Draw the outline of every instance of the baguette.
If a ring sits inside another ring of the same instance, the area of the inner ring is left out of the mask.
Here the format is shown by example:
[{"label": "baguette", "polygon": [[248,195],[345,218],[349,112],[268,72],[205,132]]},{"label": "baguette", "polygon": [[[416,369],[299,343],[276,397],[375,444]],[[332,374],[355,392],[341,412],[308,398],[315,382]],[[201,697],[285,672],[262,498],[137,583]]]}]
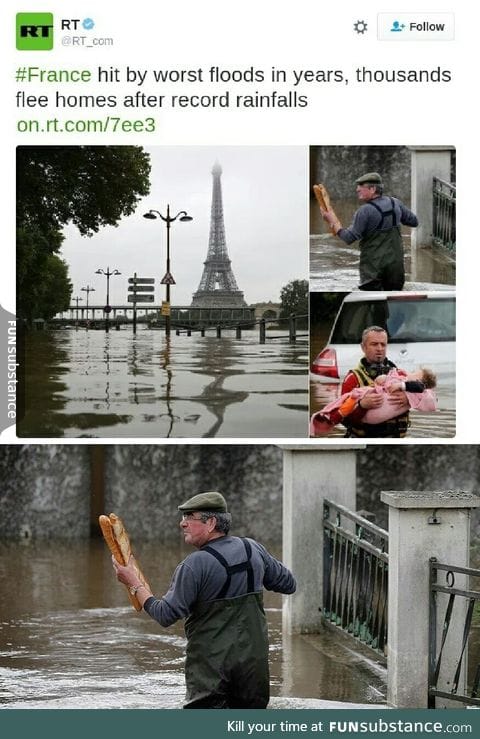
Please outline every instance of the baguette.
[{"label": "baguette", "polygon": [[104,538],[110,550],[116,561],[120,564],[125,565],[125,562],[119,546],[114,537],[111,523],[109,518],[105,515],[99,515],[99,521],[100,527]]},{"label": "baguette", "polygon": [[[103,515],[99,515],[99,523],[105,540],[113,556],[118,563],[125,566],[129,561],[132,554],[129,537],[120,518],[113,513],[109,516]],[[136,610],[140,611],[142,607],[136,595],[132,595],[127,586],[125,586],[131,603]],[[134,561],[134,568],[139,579],[146,588],[150,591],[150,587],[137,564]]]},{"label": "baguette", "polygon": [[329,194],[326,188],[323,184],[314,184],[313,189],[318,203],[323,210],[330,210],[330,199]]},{"label": "baguette", "polygon": [[335,222],[329,225],[330,232],[334,235],[336,235],[339,229],[343,227],[331,205],[329,193],[323,184],[314,184],[313,188],[317,201],[320,207],[321,211],[327,211],[335,218]]}]

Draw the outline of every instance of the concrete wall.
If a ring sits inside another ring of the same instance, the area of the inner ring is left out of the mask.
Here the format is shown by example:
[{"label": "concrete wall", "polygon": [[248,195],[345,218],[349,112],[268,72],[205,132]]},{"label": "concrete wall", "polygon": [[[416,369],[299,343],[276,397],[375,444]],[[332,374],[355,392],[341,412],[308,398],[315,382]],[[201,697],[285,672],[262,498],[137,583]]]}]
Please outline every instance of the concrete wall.
[{"label": "concrete wall", "polygon": [[411,152],[406,146],[315,146],[310,149],[310,169],[311,187],[314,183],[321,182],[326,185],[333,199],[356,199],[355,192],[355,179],[367,172],[376,171],[381,174],[385,184],[385,192],[398,197],[408,205],[410,201]]},{"label": "concrete wall", "polygon": [[[268,541],[280,541],[282,533],[282,451],[275,445],[123,445],[104,445],[104,502],[94,501],[95,514],[114,511],[123,517],[132,535],[145,540],[154,539],[166,543],[178,540],[178,505],[193,494],[208,490],[219,490],[227,497],[233,517],[235,534],[246,534]],[[0,536],[4,538],[81,538],[89,536],[92,480],[91,475],[91,448],[86,445],[13,445],[0,447]],[[102,481],[97,479],[94,486],[97,497],[101,497]]]},{"label": "concrete wall", "polygon": [[[278,445],[126,445],[104,446],[106,453],[106,510],[123,510],[137,532],[144,534],[140,505],[149,509],[151,520],[146,533],[149,538],[160,536],[166,540],[170,534],[161,534],[162,521],[170,531],[177,521],[176,504],[200,489],[219,488],[229,497],[235,521],[235,531],[279,542],[282,532],[282,451]],[[19,538],[21,526],[27,526],[35,537],[63,536],[85,537],[89,534],[90,450],[88,446],[70,445],[0,445],[0,537]],[[357,508],[376,512],[378,525],[388,526],[386,506],[380,502],[380,491],[387,489],[449,489],[480,493],[480,445],[369,445],[357,453]],[[480,513],[473,513],[473,535],[480,539]],[[68,535],[61,523],[66,515],[69,520]]]},{"label": "concrete wall", "polygon": [[105,506],[107,512],[115,511],[124,517],[132,536],[146,540],[153,539],[167,543],[178,539],[178,505],[196,493],[216,489],[226,496],[233,518],[232,532],[242,535],[246,534],[268,541],[279,541],[281,537],[282,515],[282,452],[278,447],[271,445],[175,445],[166,446],[138,445],[115,445],[107,448]]},{"label": "concrete wall", "polygon": [[81,539],[89,536],[90,475],[88,446],[75,445],[2,445],[0,449],[0,539],[38,538]]},{"label": "concrete wall", "polygon": [[[357,508],[372,511],[377,515],[376,523],[385,528],[389,525],[387,507],[379,501],[381,490],[409,489],[424,490],[441,489],[480,493],[480,445],[452,445],[448,444],[434,445],[387,445],[370,445],[362,452],[358,453],[357,470]],[[473,523],[473,533],[476,539],[480,537],[480,513],[476,511],[472,513]]]}]

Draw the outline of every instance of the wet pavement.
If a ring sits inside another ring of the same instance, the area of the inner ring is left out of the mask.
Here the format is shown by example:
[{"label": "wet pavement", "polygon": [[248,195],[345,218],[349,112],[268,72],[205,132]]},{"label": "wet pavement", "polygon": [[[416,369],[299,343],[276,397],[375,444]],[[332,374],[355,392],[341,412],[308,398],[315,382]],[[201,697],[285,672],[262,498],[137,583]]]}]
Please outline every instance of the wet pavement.
[{"label": "wet pavement", "polygon": [[[0,573],[2,580],[0,599],[0,708],[180,708],[184,698],[183,672],[185,640],[181,623],[165,630],[143,613],[137,614],[129,604],[124,588],[115,579],[107,549],[100,540],[75,543],[0,543]],[[351,639],[335,634],[328,627],[318,635],[287,636],[282,631],[282,596],[266,592],[265,603],[269,626],[272,708],[303,708],[350,707],[354,704],[378,707],[385,704],[386,684],[385,666],[367,653],[357,652]],[[166,548],[148,542],[136,554],[156,594],[164,593],[175,565],[189,552],[182,546]]]},{"label": "wet pavement", "polygon": [[235,438],[306,437],[308,424],[308,346],[306,337],[295,345],[288,345],[285,332],[276,329],[271,335],[282,336],[282,340],[267,338],[267,344],[259,345],[257,331],[245,331],[239,341],[232,332],[225,332],[219,340],[214,336],[185,335],[166,337],[163,332],[141,328],[134,337],[131,327],[118,331],[73,329],[26,333],[25,416],[17,425],[17,436],[34,438],[53,437],[159,437],[214,437]]}]

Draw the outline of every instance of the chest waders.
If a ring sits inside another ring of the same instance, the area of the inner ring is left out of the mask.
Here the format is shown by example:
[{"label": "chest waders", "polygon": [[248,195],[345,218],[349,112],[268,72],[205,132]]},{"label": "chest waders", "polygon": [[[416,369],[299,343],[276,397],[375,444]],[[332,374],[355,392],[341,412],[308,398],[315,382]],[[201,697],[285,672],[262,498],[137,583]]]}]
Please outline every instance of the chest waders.
[{"label": "chest waders", "polygon": [[[215,557],[225,570],[226,580],[215,600],[198,604],[186,620],[185,629],[187,640],[185,673],[187,688],[187,702],[184,708],[265,708],[269,700],[268,633],[261,592],[254,592],[254,575],[251,560],[251,545],[246,539],[242,539],[247,557],[245,561],[231,566],[220,553],[212,547],[206,546],[201,549]],[[247,572],[247,594],[233,598],[225,598],[233,575]]]},{"label": "chest waders", "polygon": [[[384,211],[372,200],[368,203],[380,213],[381,220],[375,231],[360,240],[360,290],[402,290],[405,282],[404,256],[402,239],[399,225],[395,211],[394,199],[390,198],[391,204],[391,209]],[[391,219],[392,227],[382,231],[386,218]]]},{"label": "chest waders", "polygon": [[[378,424],[371,424],[359,422],[355,424],[349,425],[345,438],[404,438],[410,424],[408,411],[397,417]],[[351,371],[356,377],[360,387],[370,386],[374,386],[374,381],[360,361],[359,366]],[[392,369],[396,366],[392,363],[388,362]],[[348,416],[343,423],[348,422]]]}]

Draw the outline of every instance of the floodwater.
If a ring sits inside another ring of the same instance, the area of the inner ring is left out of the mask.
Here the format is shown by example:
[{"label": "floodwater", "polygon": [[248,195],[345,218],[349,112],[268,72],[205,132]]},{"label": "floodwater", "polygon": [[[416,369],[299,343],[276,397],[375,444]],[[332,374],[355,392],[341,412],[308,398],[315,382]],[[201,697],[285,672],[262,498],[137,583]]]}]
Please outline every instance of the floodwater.
[{"label": "floodwater", "polygon": [[[455,386],[452,379],[451,384],[443,384],[435,390],[438,402],[438,411],[431,413],[426,413],[415,410],[410,411],[410,427],[407,434],[407,438],[447,438],[455,436],[456,415],[455,410]],[[310,406],[312,414],[324,407],[325,405],[338,397],[340,393],[340,384],[331,384],[312,381],[310,388]],[[345,437],[345,428],[340,425],[333,428],[327,437]]]},{"label": "floodwater", "polygon": [[[181,623],[164,630],[143,612],[139,615],[129,604],[125,590],[115,579],[109,554],[102,541],[95,540],[77,543],[27,542],[21,543],[0,543],[0,708],[86,708],[90,709],[121,708],[181,708],[184,698],[184,679],[183,675],[185,640]],[[272,708],[348,707],[358,704],[374,707],[385,704],[386,674],[384,665],[368,654],[355,651],[352,641],[327,629],[319,635],[287,636],[282,633],[281,614],[282,596],[266,592],[265,603],[269,626]],[[182,546],[166,548],[148,542],[137,555],[154,591],[159,594],[165,591],[174,567],[189,551]]]},{"label": "floodwater", "polygon": [[[358,289],[359,281],[359,249],[357,244],[348,245],[329,235],[311,237],[310,258],[310,288],[312,292],[351,291]],[[409,237],[404,237],[406,281],[404,290],[432,290],[447,289],[455,284],[455,263],[452,257],[442,251],[429,247],[418,248],[413,254],[410,248]]]},{"label": "floodwater", "polygon": [[257,331],[244,331],[241,339],[236,339],[234,332],[224,332],[220,340],[210,333],[203,338],[196,334],[165,337],[163,332],[140,327],[134,337],[130,326],[117,331],[70,329],[25,334],[25,417],[16,424],[19,437],[159,437],[216,437],[235,438],[306,437],[308,424],[308,338],[298,338],[297,345],[288,345],[285,332],[274,330],[271,335],[282,336],[282,340],[267,337],[267,344],[259,345]]},{"label": "floodwater", "polygon": [[[358,243],[348,245],[326,231],[325,223],[321,219],[316,201],[311,203],[310,272],[310,290],[315,292],[350,291],[358,289],[359,279],[359,252]],[[411,251],[410,229],[406,229],[403,238],[405,249],[406,290],[431,289],[444,289],[455,284],[456,278],[455,256],[443,249],[427,247],[422,247]],[[338,216],[343,223],[349,224],[353,213],[358,207],[358,201],[349,201],[335,206]]]}]

